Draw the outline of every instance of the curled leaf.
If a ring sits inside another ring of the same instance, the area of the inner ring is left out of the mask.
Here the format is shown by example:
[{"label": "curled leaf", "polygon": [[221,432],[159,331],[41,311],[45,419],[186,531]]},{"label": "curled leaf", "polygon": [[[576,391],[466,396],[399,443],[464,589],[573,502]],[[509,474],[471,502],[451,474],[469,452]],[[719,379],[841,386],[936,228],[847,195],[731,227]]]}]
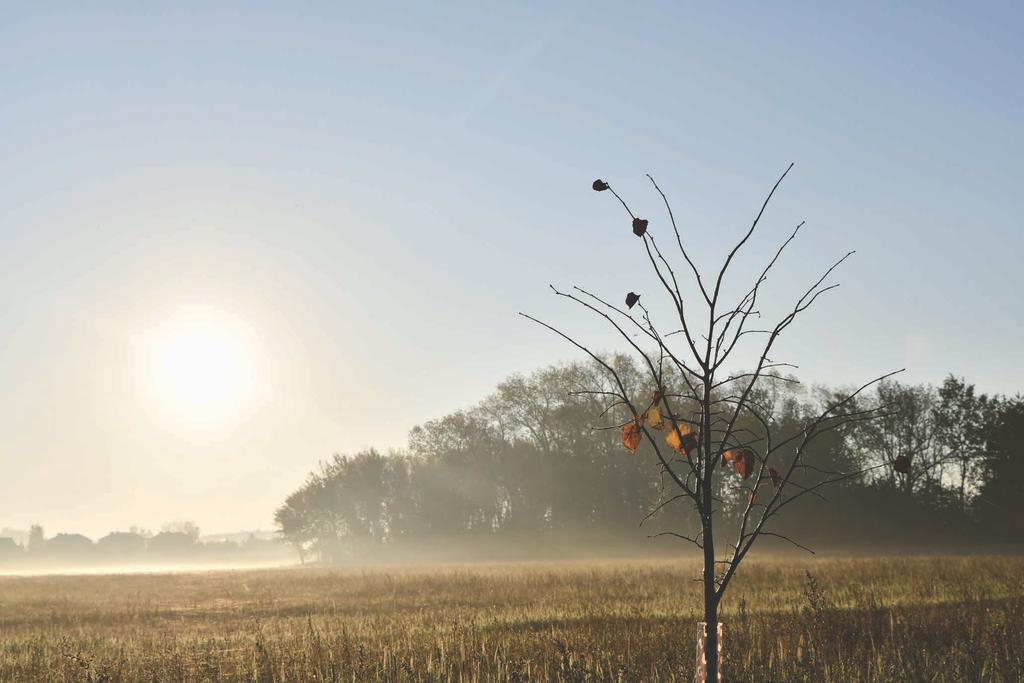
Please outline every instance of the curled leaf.
[{"label": "curled leaf", "polygon": [[623,426],[620,434],[623,445],[631,452],[635,452],[642,440],[642,431],[640,425],[636,422],[632,422]]},{"label": "curled leaf", "polygon": [[670,430],[666,436],[666,443],[671,449],[677,453],[688,456],[697,447],[698,443],[697,437],[689,428],[682,424],[676,424]]},{"label": "curled leaf", "polygon": [[731,461],[736,472],[739,475],[745,480],[749,478],[752,473],[755,457],[754,452],[748,448],[743,448],[734,452]]},{"label": "curled leaf", "polygon": [[648,225],[648,220],[644,219],[634,218],[632,222],[632,228],[633,232],[636,236],[641,237],[646,233]]},{"label": "curled leaf", "polygon": [[686,428],[679,426],[671,429],[666,436],[665,441],[668,446],[673,450],[679,453],[683,452],[680,432]]},{"label": "curled leaf", "polygon": [[609,189],[609,185],[605,181],[598,179],[593,182],[592,187],[594,191],[604,191]]},{"label": "curled leaf", "polygon": [[893,463],[893,469],[897,472],[905,475],[910,473],[910,462],[909,457],[902,455],[896,457]]},{"label": "curled leaf", "polygon": [[769,467],[769,473],[774,487],[779,488],[783,481],[782,475],[777,469],[773,467]]},{"label": "curled leaf", "polygon": [[647,412],[647,423],[650,428],[657,430],[663,429],[664,425],[664,420],[659,408],[655,405],[650,408]]},{"label": "curled leaf", "polygon": [[633,292],[629,292],[626,297],[625,302],[628,308],[630,309],[639,301],[640,295]]}]

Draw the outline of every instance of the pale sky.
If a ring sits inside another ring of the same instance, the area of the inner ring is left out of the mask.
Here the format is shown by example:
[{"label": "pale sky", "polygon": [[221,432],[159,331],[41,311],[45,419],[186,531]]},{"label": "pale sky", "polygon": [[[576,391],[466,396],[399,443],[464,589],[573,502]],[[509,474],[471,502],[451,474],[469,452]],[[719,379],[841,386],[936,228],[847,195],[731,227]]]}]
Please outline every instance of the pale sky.
[{"label": "pale sky", "polygon": [[104,11],[6,3],[0,9],[0,432],[0,525],[101,535],[112,529],[192,518],[207,532],[270,527],[273,510],[320,459],[369,446],[398,447],[415,424],[477,402],[508,374],[579,356],[558,339],[515,315],[522,309],[558,323],[601,348],[615,348],[598,324],[550,295],[546,283],[580,284],[618,299],[629,288],[657,295],[620,206],[589,188],[596,176],[611,181],[658,232],[667,226],[643,173],[654,174],[668,194],[699,262],[713,268],[749,222],[779,172],[797,162],[738,271],[755,268],[800,219],[808,226],[766,291],[780,310],[834,258],[856,248],[830,299],[791,328],[781,349],[805,381],[847,385],[906,365],[910,381],[940,382],[951,371],[994,393],[1024,390],[1022,323],[1024,68],[1019,5],[797,6],[600,3],[411,3],[399,7],[243,3],[176,3],[177,10],[141,11],[137,3],[103,3]]}]

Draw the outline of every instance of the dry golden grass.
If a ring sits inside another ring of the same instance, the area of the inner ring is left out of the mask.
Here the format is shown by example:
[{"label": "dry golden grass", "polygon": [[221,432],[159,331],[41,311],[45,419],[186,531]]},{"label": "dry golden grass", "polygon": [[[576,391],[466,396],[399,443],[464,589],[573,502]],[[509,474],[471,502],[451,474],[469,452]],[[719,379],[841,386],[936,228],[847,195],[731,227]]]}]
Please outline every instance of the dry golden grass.
[{"label": "dry golden grass", "polygon": [[[650,560],[328,570],[301,569],[183,574],[0,578],[0,681],[671,681],[692,681],[698,604],[697,564],[687,561]],[[751,560],[733,585],[724,609],[726,681],[1024,681],[1024,557],[951,557]]]}]

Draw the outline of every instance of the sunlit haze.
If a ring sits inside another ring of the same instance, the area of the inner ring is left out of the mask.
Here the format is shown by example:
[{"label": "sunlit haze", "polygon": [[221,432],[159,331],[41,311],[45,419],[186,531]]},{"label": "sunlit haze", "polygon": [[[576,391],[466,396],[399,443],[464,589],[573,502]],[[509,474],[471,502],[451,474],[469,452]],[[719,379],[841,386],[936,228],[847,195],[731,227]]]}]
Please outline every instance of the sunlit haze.
[{"label": "sunlit haze", "polygon": [[153,384],[154,400],[170,412],[189,422],[213,422],[227,418],[250,400],[260,370],[250,342],[212,313],[199,316],[186,314],[171,317],[161,326],[149,333],[141,342],[145,345],[146,367],[142,370]]}]

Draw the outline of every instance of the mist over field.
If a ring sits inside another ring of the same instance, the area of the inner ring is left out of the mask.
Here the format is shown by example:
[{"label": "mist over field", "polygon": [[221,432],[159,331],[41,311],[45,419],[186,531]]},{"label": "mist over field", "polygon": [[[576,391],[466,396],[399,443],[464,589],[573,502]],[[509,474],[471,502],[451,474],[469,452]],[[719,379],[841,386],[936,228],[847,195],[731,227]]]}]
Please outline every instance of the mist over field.
[{"label": "mist over field", "polygon": [[[113,532],[94,540],[72,532],[47,536],[43,528],[0,531],[0,574],[204,570],[305,564],[357,566],[465,562],[697,556],[673,534],[694,535],[699,529],[688,501],[665,496],[665,473],[651,466],[653,444],[643,444],[631,454],[623,447],[619,416],[607,411],[602,396],[578,394],[580,388],[602,385],[600,364],[566,363],[506,379],[477,405],[412,428],[407,446],[384,453],[371,449],[326,460],[276,508],[274,530],[207,536],[192,522],[172,522],[156,533],[141,529]],[[777,536],[761,540],[761,553],[815,552],[830,555],[1020,552],[1024,538],[1017,502],[1024,469],[1016,447],[1024,433],[1024,406],[1019,399],[979,394],[972,385],[950,375],[939,387],[883,382],[860,398],[856,412],[878,405],[888,406],[884,417],[823,436],[803,453],[809,472],[793,479],[794,487],[809,488],[817,471],[852,472],[823,496],[804,499],[774,525],[773,531],[799,541],[799,546]],[[808,388],[789,380],[766,380],[759,401],[772,409],[778,439],[801,432],[804,418],[845,391],[821,386]],[[749,496],[727,473],[717,482],[722,518],[727,522],[741,517]],[[641,368],[625,356],[614,359],[618,374],[636,385],[645,382]]]}]

